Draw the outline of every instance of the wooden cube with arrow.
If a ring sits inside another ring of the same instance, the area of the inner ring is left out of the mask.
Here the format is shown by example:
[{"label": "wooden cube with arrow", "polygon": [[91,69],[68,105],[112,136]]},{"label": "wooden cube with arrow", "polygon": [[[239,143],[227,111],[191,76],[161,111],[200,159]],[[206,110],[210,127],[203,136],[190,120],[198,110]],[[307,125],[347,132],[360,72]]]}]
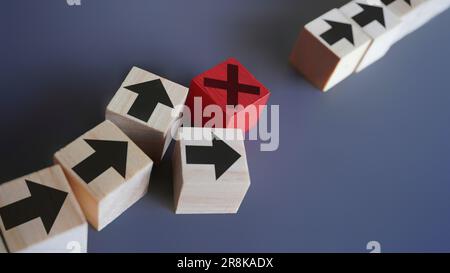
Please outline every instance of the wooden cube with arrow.
[{"label": "wooden cube with arrow", "polygon": [[356,69],[356,72],[359,72],[383,57],[397,40],[401,25],[401,19],[399,18],[378,0],[353,0],[339,9],[346,17],[358,25],[372,40],[363,58]]},{"label": "wooden cube with arrow", "polygon": [[84,212],[89,222],[99,231],[115,219],[147,192],[151,170],[153,165],[152,160],[117,127],[111,121],[105,121],[100,124],[60,150],[54,156],[55,162],[61,165]]},{"label": "wooden cube with arrow", "polygon": [[114,123],[124,132],[145,152],[157,163],[161,160],[172,139],[172,132],[175,133],[179,126],[182,109],[180,106],[184,105],[188,92],[188,88],[149,72],[136,67],[133,67],[119,89],[116,93],[107,107],[106,114],[106,118]]},{"label": "wooden cube with arrow", "polygon": [[291,64],[313,84],[321,90],[326,91],[352,74],[356,69],[368,48],[371,40],[355,23],[348,19],[337,9],[333,9],[304,26],[295,45],[290,58]]},{"label": "wooden cube with arrow", "polygon": [[422,18],[426,8],[427,4],[427,0],[380,0],[383,5],[385,6],[401,20],[401,24],[397,34],[396,40],[398,41],[410,33],[414,31],[428,21]]},{"label": "wooden cube with arrow", "polygon": [[177,141],[173,155],[174,191],[175,211],[180,214],[207,213],[236,213],[250,185],[250,180],[242,131],[238,129],[208,128],[191,128],[185,127],[178,130]]},{"label": "wooden cube with arrow", "polygon": [[87,252],[87,223],[85,218],[60,166],[53,166],[0,185],[0,229],[5,243],[3,247],[11,252],[70,252],[69,246],[74,243],[78,245],[78,251]]}]

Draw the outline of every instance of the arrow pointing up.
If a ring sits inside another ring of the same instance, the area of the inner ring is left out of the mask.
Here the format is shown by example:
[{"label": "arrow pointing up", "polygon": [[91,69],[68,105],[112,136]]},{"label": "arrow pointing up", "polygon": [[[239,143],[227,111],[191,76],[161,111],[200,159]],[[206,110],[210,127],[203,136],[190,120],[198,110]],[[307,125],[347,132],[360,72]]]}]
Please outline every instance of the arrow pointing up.
[{"label": "arrow pointing up", "polygon": [[386,27],[385,24],[384,12],[382,7],[369,5],[358,3],[358,4],[363,10],[362,12],[354,16],[353,19],[362,27],[363,27],[369,24],[374,21],[378,21],[384,27]]},{"label": "arrow pointing up", "polygon": [[334,44],[342,39],[346,39],[351,43],[354,45],[353,33],[352,29],[352,25],[344,23],[325,20],[331,27],[331,29],[320,35],[330,46],[334,45]]},{"label": "arrow pointing up", "polygon": [[124,141],[95,140],[94,140],[85,139],[88,145],[92,147],[96,152],[77,165],[72,169],[88,184],[91,182],[97,177],[110,168],[114,168],[124,179],[126,176],[127,154],[128,143]]},{"label": "arrow pointing up", "polygon": [[[394,2],[398,0],[381,0],[383,4],[388,5],[389,5]],[[410,6],[412,6],[411,1],[412,0],[402,0],[405,2]]]},{"label": "arrow pointing up", "polygon": [[172,108],[174,107],[160,79],[154,80],[123,87],[133,92],[138,94],[138,96],[129,110],[128,114],[141,120],[147,122],[151,116],[158,103],[160,103]]},{"label": "arrow pointing up", "polygon": [[241,156],[240,154],[223,141],[213,134],[212,135],[212,146],[186,146],[186,158],[187,164],[213,164],[215,168],[216,180],[220,178]]},{"label": "arrow pointing up", "polygon": [[68,193],[27,180],[25,180],[31,196],[11,204],[4,207],[0,208],[0,215],[6,230],[8,230],[28,222],[36,218],[40,218],[48,235],[49,231],[50,232],[57,217],[63,205]]}]

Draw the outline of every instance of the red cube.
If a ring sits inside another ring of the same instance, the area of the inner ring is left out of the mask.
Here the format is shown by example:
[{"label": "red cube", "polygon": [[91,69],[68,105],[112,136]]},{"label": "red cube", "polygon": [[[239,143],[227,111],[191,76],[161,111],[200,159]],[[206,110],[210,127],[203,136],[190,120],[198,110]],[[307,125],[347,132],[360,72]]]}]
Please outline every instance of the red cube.
[{"label": "red cube", "polygon": [[[191,83],[187,100],[186,105],[190,108],[192,120],[194,126],[210,127],[220,127],[216,124],[213,126],[211,120],[218,117],[208,117],[202,114],[201,124],[196,124],[194,116],[202,113],[208,105],[217,105],[222,111],[222,127],[231,128],[240,128],[245,132],[254,127],[257,123],[261,113],[264,109],[267,103],[270,93],[245,67],[234,58],[231,58],[194,78]],[[194,103],[194,97],[201,97],[202,104]]]}]

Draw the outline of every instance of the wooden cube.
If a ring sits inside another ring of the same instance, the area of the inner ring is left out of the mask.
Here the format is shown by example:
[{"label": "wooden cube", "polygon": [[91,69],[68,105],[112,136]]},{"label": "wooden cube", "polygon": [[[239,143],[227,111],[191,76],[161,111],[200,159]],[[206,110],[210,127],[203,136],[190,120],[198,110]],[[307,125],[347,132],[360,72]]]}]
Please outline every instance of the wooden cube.
[{"label": "wooden cube", "polygon": [[179,130],[173,158],[175,211],[179,214],[210,213],[236,213],[250,185],[250,180],[242,131],[238,129],[230,129],[192,128],[184,127]]},{"label": "wooden cube", "polygon": [[87,252],[87,223],[85,218],[60,166],[53,166],[0,185],[0,227],[5,243],[3,247],[11,252],[69,252],[68,246],[73,242],[78,243],[80,252]]},{"label": "wooden cube", "polygon": [[396,40],[399,40],[417,29],[423,25],[425,21],[421,19],[421,15],[426,7],[427,0],[380,0],[384,5],[401,20],[401,25],[398,31]]},{"label": "wooden cube", "polygon": [[182,109],[179,105],[184,105],[188,92],[188,88],[136,67],[133,67],[117,92],[107,107],[106,114],[106,118],[114,123],[124,132],[145,152],[157,163],[161,160],[171,141],[172,137],[171,130],[175,133],[179,125],[179,119],[181,115]]},{"label": "wooden cube", "polygon": [[131,141],[119,128],[109,121],[105,121],[57,152],[54,157],[56,163],[61,165],[80,204],[89,222],[99,231],[115,219],[139,199],[146,194],[148,188],[150,174],[153,164],[152,160]]},{"label": "wooden cube", "polygon": [[372,39],[372,41],[365,55],[356,69],[357,73],[383,57],[397,40],[400,29],[401,20],[381,3],[377,0],[353,0],[339,9],[346,17],[350,19],[363,29],[366,34]]},{"label": "wooden cube", "polygon": [[291,64],[313,84],[325,92],[352,74],[356,69],[368,48],[371,40],[355,23],[348,19],[337,9],[333,9],[304,26],[295,45],[290,58]]},{"label": "wooden cube", "polygon": [[5,245],[4,244],[2,237],[0,235],[0,254],[7,253],[8,253],[8,252]]},{"label": "wooden cube", "polygon": [[[211,105],[220,107],[222,117],[219,125],[209,126],[210,117],[204,116],[200,120],[201,124],[195,124],[195,116],[192,114],[192,121],[195,127],[202,127],[239,128],[245,132],[251,129],[257,125],[259,118],[265,107],[270,96],[269,90],[261,83],[237,60],[233,58],[230,58],[225,61],[195,77],[191,82],[189,93],[186,104],[190,109],[191,113],[201,112]],[[196,105],[195,98],[201,98],[201,104]],[[229,111],[232,109],[236,111]]]}]

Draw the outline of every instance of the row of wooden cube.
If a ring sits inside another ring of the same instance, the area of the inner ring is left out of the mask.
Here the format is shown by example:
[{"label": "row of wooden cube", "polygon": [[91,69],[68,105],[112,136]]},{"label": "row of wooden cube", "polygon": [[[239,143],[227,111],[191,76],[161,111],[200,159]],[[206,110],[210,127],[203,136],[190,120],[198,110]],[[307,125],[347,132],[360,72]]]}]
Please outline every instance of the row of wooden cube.
[{"label": "row of wooden cube", "polygon": [[297,40],[290,57],[291,64],[313,84],[323,91],[327,91],[334,86],[355,72],[359,72],[383,57],[396,42],[423,25],[438,14],[446,10],[450,5],[450,0],[354,0],[339,8],[333,9],[304,26]]},{"label": "row of wooden cube", "polygon": [[[87,251],[87,219],[98,231],[104,228],[144,195],[147,191],[154,160],[158,162],[164,155],[175,131],[177,141],[173,155],[175,213],[236,213],[250,185],[250,181],[242,131],[238,128],[178,128],[181,110],[174,105],[184,105],[188,95],[187,88],[134,66],[106,109],[106,120],[55,153],[54,160],[56,165],[0,185],[0,227],[6,246],[0,244],[0,251],[7,248],[11,252],[56,252],[69,251],[74,247],[81,252]],[[250,104],[263,100],[267,101],[269,91],[265,91],[252,98],[247,95],[243,100]],[[255,84],[263,88],[245,69],[239,69],[245,85]],[[221,65],[226,68],[232,65],[241,66],[236,60],[230,59]]]}]

